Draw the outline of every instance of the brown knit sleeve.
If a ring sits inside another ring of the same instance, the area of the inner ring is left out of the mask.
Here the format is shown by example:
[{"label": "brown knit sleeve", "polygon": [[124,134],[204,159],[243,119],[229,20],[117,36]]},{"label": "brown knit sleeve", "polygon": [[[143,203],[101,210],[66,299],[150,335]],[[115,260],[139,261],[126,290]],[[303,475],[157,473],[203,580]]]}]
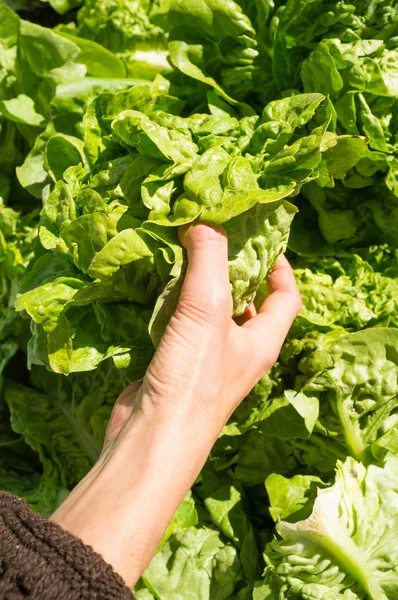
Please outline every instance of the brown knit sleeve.
[{"label": "brown knit sleeve", "polygon": [[92,549],[54,523],[32,512],[24,501],[6,493],[0,493],[0,599],[8,600],[132,600],[132,595],[120,576]]}]

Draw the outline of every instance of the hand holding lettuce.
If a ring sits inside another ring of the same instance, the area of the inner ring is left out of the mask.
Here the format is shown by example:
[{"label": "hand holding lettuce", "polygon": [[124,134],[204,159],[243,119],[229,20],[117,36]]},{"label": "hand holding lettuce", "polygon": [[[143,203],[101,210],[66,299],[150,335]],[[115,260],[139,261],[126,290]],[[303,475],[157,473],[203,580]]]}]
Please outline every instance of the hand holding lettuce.
[{"label": "hand holding lettuce", "polygon": [[[56,511],[53,520],[91,546],[109,562],[129,586],[135,585],[152,558],[174,513],[194,482],[223,426],[263,371],[267,371],[277,356],[290,325],[300,309],[300,299],[292,271],[286,259],[281,259],[270,275],[270,294],[257,315],[240,328],[232,318],[232,303],[228,273],[227,237],[223,231],[201,224],[195,224],[184,229],[180,234],[181,241],[187,250],[188,265],[177,308],[165,331],[155,355],[146,372],[141,386],[130,386],[117,400],[107,433],[103,452],[96,466]],[[240,505],[239,491],[233,495],[230,524],[218,517],[218,507],[223,508],[224,491],[218,490],[212,500],[204,501],[216,525],[239,546],[243,571],[252,583],[261,566],[254,566],[250,552],[257,552],[254,532]],[[234,586],[234,581],[219,583],[219,592],[224,598]],[[153,493],[149,503],[148,499],[154,480],[160,493]],[[184,468],[180,465],[183,451],[189,457]],[[240,509],[240,519],[236,524],[232,512]],[[200,575],[204,586],[208,584],[205,572]],[[140,549],[137,553],[129,551],[134,543]],[[268,332],[269,342],[264,348],[263,339]],[[249,358],[247,363],[242,360],[242,355]],[[208,285],[202,286],[204,275]],[[100,519],[103,527],[96,527]],[[122,497],[124,506],[119,504]]]}]

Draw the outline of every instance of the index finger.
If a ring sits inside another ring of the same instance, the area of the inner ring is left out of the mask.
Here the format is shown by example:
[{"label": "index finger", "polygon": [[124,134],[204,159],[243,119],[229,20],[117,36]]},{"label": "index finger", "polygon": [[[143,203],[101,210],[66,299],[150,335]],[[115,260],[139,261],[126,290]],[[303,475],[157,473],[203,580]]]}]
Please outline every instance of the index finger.
[{"label": "index finger", "polygon": [[245,323],[242,327],[252,332],[259,357],[263,354],[265,364],[270,356],[277,357],[293,321],[300,311],[302,305],[301,296],[296,283],[293,271],[286,257],[282,255],[268,278],[268,286],[270,293],[259,310],[257,315]]},{"label": "index finger", "polygon": [[225,323],[229,323],[232,312],[232,299],[230,289],[228,263],[228,240],[225,231],[220,227],[215,227],[200,223],[195,223],[179,231],[180,241],[187,251],[188,259],[188,266],[179,301],[179,308],[184,305],[201,316],[212,319],[216,316],[216,322],[220,321],[220,315]]}]

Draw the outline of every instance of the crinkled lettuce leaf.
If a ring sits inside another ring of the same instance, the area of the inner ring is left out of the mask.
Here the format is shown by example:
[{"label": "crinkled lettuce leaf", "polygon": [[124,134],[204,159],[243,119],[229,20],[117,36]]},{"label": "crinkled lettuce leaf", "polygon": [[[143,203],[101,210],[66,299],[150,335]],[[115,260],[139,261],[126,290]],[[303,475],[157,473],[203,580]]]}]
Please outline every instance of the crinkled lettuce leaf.
[{"label": "crinkled lettuce leaf", "polygon": [[[324,98],[319,94],[300,95],[270,103],[259,117],[228,117],[197,113],[185,117],[163,110],[173,104],[173,98],[155,95],[156,87],[136,86],[128,90],[100,95],[89,107],[84,118],[85,144],[72,146],[82,163],[68,168],[44,199],[39,232],[44,250],[30,266],[15,308],[31,316],[33,337],[29,345],[29,361],[34,364],[44,364],[61,373],[90,370],[110,356],[133,376],[142,376],[154,350],[145,329],[149,326],[152,342],[156,345],[177,303],[181,279],[178,275],[178,264],[184,271],[184,255],[175,232],[176,226],[196,220],[223,225],[228,235],[231,289],[235,315],[243,314],[254,298],[259,286],[287,246],[290,224],[297,209],[284,199],[297,192],[302,183],[316,178],[322,156],[344,140],[312,121]],[[68,139],[53,135],[47,143],[66,145]],[[54,162],[53,173],[64,168]],[[80,157],[87,153],[90,167]],[[307,135],[298,135],[305,125]],[[114,329],[108,326],[111,313]]]},{"label": "crinkled lettuce leaf", "polygon": [[244,584],[244,575],[237,551],[232,544],[225,539],[219,531],[207,527],[195,528],[191,527],[174,533],[155,556],[150,565],[141,577],[148,591],[155,596],[165,600],[177,598],[206,600],[212,598],[219,600],[228,600],[237,589]]},{"label": "crinkled lettuce leaf", "polygon": [[[151,80],[159,73],[170,71],[170,65],[167,59],[167,37],[163,29],[154,23],[153,17],[156,12],[156,4],[147,0],[102,0],[98,3],[94,0],[86,0],[78,3],[83,5],[77,16],[77,28],[73,22],[62,29],[77,35],[82,38],[96,42],[111,52],[121,60],[125,67],[129,77],[141,78]],[[56,0],[61,3],[68,0]]]},{"label": "crinkled lettuce leaf", "polygon": [[[100,456],[106,429],[115,399],[127,384],[124,376],[108,361],[93,372],[80,377],[72,376],[68,378],[52,374],[41,367],[35,367],[25,385],[16,382],[17,377],[5,379],[0,404],[2,423],[0,431],[0,489],[26,498],[31,508],[49,517],[67,494],[84,476]],[[19,363],[19,380],[22,369]],[[13,372],[8,369],[7,375],[11,376]]]},{"label": "crinkled lettuce leaf", "polygon": [[396,557],[397,550],[396,521],[398,498],[396,484],[397,458],[390,459],[384,467],[372,466],[367,467],[349,457],[345,462],[337,464],[336,481],[332,488],[319,491],[311,515],[306,519],[295,523],[281,522],[277,527],[278,536],[266,547],[264,556],[267,565],[264,575],[264,582],[258,584],[254,597],[259,600],[275,598],[334,598],[355,599],[376,598],[381,600],[394,597],[397,588]]}]

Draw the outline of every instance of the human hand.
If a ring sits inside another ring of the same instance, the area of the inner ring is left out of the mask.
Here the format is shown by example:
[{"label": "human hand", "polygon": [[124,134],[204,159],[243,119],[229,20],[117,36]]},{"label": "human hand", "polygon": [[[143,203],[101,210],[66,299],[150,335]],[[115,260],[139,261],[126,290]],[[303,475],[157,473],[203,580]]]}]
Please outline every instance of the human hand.
[{"label": "human hand", "polygon": [[[203,225],[191,225],[180,230],[180,240],[187,250],[189,265],[177,309],[168,326],[146,374],[140,394],[140,403],[149,403],[155,407],[159,418],[169,418],[188,411],[191,418],[211,420],[214,425],[214,434],[217,435],[233,411],[252,388],[274,363],[293,320],[301,309],[301,298],[291,269],[285,257],[281,256],[268,281],[270,294],[257,315],[253,306],[241,319],[232,320],[232,301],[228,272],[228,247],[226,235],[223,231]],[[119,413],[117,404],[112,429],[128,415]],[[125,393],[119,403],[125,405]]]},{"label": "human hand", "polygon": [[108,430],[104,451],[99,462],[54,515],[54,520],[100,552],[131,585],[137,580],[151,558],[177,506],[195,480],[222,428],[234,410],[255,384],[274,363],[293,320],[301,308],[301,301],[292,270],[285,258],[281,257],[268,280],[270,294],[257,315],[252,307],[238,322],[232,319],[232,302],[228,273],[228,251],[225,232],[200,224],[187,227],[180,231],[180,238],[188,253],[188,268],[177,309],[168,326],[141,385],[134,384],[125,390],[116,402]]}]

